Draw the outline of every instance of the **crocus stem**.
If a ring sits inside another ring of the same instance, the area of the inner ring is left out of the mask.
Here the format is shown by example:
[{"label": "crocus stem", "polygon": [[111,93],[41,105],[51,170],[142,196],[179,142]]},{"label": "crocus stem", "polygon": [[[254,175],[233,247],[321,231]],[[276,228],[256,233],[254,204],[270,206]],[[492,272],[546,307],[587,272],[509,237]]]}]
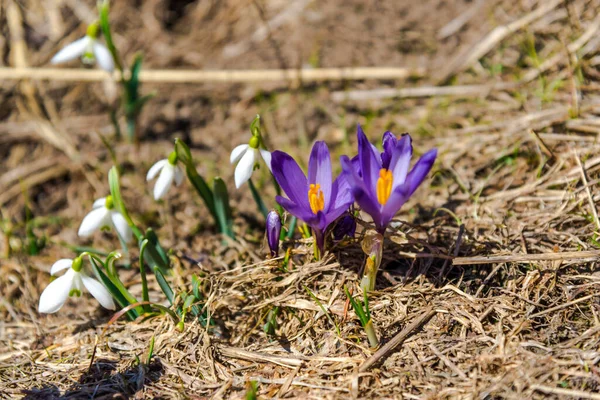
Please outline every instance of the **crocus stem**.
[{"label": "crocus stem", "polygon": [[314,252],[315,260],[321,260],[323,250],[324,246],[324,241],[325,237],[323,232],[317,229],[313,229],[314,243]]},{"label": "crocus stem", "polygon": [[368,292],[374,290],[378,270],[382,260],[383,239],[383,235],[379,233],[375,233],[366,237],[362,244],[363,250],[367,255],[366,263],[364,269],[362,280],[360,285],[363,291]]},{"label": "crocus stem", "polygon": [[253,198],[256,204],[258,209],[263,215],[266,218],[268,214],[268,210],[263,201],[261,197],[251,179],[249,179],[248,182],[249,187],[251,191]]},{"label": "crocus stem", "polygon": [[367,323],[364,326],[365,331],[371,348],[375,348],[378,347],[379,343],[372,321],[372,319],[369,319]]}]

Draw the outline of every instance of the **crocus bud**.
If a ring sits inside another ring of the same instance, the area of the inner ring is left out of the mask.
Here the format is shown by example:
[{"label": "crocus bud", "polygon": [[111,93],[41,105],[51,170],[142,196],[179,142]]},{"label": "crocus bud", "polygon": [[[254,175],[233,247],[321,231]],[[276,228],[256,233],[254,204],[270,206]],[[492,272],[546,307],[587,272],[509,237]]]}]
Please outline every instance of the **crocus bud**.
[{"label": "crocus bud", "polygon": [[282,225],[281,220],[279,214],[273,210],[268,213],[266,221],[266,232],[268,245],[270,249],[272,258],[278,255],[279,245],[279,241],[281,230]]},{"label": "crocus bud", "polygon": [[338,241],[343,239],[345,236],[354,237],[356,229],[356,221],[354,217],[348,213],[346,213],[339,219],[333,230],[334,240]]}]

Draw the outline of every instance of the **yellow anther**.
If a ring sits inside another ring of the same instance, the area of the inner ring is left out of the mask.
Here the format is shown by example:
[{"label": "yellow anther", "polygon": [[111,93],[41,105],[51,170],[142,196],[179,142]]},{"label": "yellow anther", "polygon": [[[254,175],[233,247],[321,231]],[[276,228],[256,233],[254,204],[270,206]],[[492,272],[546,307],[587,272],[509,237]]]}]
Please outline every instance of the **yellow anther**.
[{"label": "yellow anther", "polygon": [[320,188],[320,184],[311,184],[308,193],[308,197],[310,206],[313,213],[316,214],[324,209],[324,195]]},{"label": "yellow anther", "polygon": [[377,197],[378,201],[381,205],[385,205],[388,201],[392,191],[393,181],[393,175],[391,171],[387,169],[382,168],[379,173],[379,177],[377,183],[376,192],[377,190]]}]

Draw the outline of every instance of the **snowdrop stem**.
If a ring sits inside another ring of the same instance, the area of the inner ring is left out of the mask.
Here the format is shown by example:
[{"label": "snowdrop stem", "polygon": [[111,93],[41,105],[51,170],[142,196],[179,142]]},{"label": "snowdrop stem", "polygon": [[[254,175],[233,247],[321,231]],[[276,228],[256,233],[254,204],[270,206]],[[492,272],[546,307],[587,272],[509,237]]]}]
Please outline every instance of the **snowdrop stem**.
[{"label": "snowdrop stem", "polygon": [[98,2],[98,9],[100,17],[100,26],[106,42],[108,48],[113,58],[115,64],[121,73],[121,79],[124,83],[124,77],[122,64],[116,48],[113,41],[108,17],[109,11],[109,0],[102,0]]},{"label": "snowdrop stem", "polygon": [[108,176],[110,191],[113,203],[115,208],[122,214],[133,233],[138,241],[145,239],[143,233],[133,222],[124,204],[120,191],[119,174],[116,166],[113,166],[110,170]]},{"label": "snowdrop stem", "polygon": [[268,213],[268,210],[256,188],[252,181],[252,179],[248,179],[248,184],[254,200],[260,213],[266,218]]}]

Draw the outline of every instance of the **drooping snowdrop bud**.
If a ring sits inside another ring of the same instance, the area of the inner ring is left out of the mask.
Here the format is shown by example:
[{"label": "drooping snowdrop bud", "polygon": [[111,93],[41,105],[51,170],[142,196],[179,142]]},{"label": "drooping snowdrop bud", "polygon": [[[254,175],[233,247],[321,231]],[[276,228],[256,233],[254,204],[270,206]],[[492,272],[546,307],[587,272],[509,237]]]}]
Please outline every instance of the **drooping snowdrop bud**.
[{"label": "drooping snowdrop bud", "polygon": [[114,71],[114,60],[109,50],[102,44],[98,42],[100,30],[97,22],[89,25],[85,36],[63,47],[50,61],[53,65],[73,60],[80,57],[85,64],[90,64],[96,61],[101,68],[109,72]]},{"label": "drooping snowdrop bud", "polygon": [[69,269],[64,274],[50,283],[41,294],[38,309],[39,313],[53,313],[58,311],[64,304],[68,297],[80,297],[84,288],[105,308],[112,310],[116,308],[112,297],[109,291],[98,281],[87,274],[83,269],[83,264],[81,256],[72,259],[61,259],[54,263],[50,272],[53,276],[62,270]]},{"label": "drooping snowdrop bud", "polygon": [[177,166],[177,155],[174,150],[169,156],[168,159],[164,159],[157,162],[151,167],[147,174],[147,181],[153,180],[160,171],[160,174],[155,184],[153,195],[156,201],[164,196],[172,185],[173,180],[178,187],[183,181],[184,175],[182,170],[178,164]]},{"label": "drooping snowdrop bud", "polygon": [[278,256],[280,235],[282,226],[281,220],[279,214],[273,210],[268,213],[266,221],[266,232],[268,245],[270,249],[272,258]]},{"label": "drooping snowdrop bud", "polygon": [[240,188],[243,184],[249,180],[254,170],[259,167],[259,161],[262,157],[270,171],[271,169],[271,153],[260,147],[263,145],[259,125],[259,115],[254,120],[251,125],[252,136],[248,144],[243,144],[235,147],[231,153],[230,160],[231,164],[238,163],[235,169],[235,180],[236,188]]},{"label": "drooping snowdrop bud", "polygon": [[119,211],[115,209],[111,195],[99,199],[94,202],[92,211],[85,216],[78,231],[78,235],[84,237],[90,236],[97,230],[105,228],[114,228],[119,236],[126,242],[129,242],[132,238],[132,231],[123,215]]}]

